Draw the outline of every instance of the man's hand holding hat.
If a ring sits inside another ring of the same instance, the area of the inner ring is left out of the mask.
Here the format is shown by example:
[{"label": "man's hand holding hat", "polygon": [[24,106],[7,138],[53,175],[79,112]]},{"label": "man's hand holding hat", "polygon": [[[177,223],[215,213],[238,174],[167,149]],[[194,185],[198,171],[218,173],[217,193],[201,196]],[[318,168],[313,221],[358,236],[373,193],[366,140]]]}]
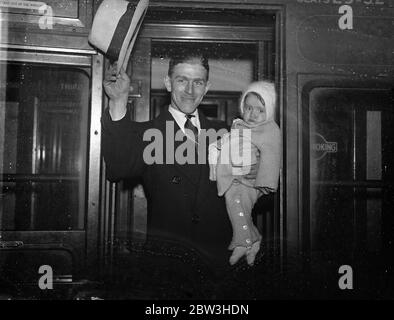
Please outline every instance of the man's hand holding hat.
[{"label": "man's hand holding hat", "polygon": [[126,107],[129,93],[130,89],[130,79],[127,74],[123,68],[120,69],[120,73],[117,75],[117,64],[113,63],[105,72],[105,77],[103,83],[104,89],[109,98],[109,110],[112,120],[116,121],[122,119],[125,115],[127,110]]}]

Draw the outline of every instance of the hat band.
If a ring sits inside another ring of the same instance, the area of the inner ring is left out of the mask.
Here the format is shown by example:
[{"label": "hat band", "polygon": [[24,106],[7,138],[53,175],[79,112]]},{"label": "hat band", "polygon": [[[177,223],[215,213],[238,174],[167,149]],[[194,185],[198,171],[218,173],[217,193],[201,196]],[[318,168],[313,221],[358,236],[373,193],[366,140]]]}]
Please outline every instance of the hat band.
[{"label": "hat band", "polygon": [[130,27],[135,9],[136,6],[131,3],[127,4],[127,9],[120,19],[115,30],[111,41],[106,53],[110,59],[114,61],[118,60],[119,55],[125,38]]}]

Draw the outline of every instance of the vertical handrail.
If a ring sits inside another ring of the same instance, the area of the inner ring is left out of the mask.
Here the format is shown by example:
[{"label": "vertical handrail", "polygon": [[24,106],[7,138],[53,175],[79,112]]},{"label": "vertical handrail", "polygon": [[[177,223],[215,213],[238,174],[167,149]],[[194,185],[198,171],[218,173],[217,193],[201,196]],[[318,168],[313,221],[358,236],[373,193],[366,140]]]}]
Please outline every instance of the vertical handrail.
[{"label": "vertical handrail", "polygon": [[[86,242],[87,266],[87,270],[94,270],[98,273],[97,265],[99,254],[98,240],[100,205],[100,179],[101,157],[101,121],[103,97],[102,80],[103,82],[103,57],[100,53],[92,57],[92,86],[91,90],[92,94],[91,99],[90,122],[89,145],[88,184],[87,211]],[[97,274],[91,276],[96,276]]]}]

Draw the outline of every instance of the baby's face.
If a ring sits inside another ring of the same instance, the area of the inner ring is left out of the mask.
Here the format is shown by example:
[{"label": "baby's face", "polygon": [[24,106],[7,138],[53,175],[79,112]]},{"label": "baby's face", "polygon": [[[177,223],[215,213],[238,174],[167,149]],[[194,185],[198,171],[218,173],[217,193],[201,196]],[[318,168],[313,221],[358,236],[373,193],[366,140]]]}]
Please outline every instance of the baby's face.
[{"label": "baby's face", "polygon": [[254,94],[248,94],[246,98],[244,103],[244,107],[243,120],[249,124],[258,124],[264,122],[266,119],[266,111],[265,104]]}]

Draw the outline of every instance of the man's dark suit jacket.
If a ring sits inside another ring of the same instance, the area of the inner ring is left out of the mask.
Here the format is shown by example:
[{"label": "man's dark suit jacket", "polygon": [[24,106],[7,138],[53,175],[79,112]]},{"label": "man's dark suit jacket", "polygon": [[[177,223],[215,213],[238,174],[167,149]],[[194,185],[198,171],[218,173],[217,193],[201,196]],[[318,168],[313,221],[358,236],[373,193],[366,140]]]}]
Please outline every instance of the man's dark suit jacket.
[{"label": "man's dark suit jacket", "polygon": [[[165,164],[165,154],[164,158],[164,164],[156,164],[146,165],[143,159],[143,150],[150,142],[143,142],[144,132],[148,129],[155,128],[162,132],[165,144],[166,138],[166,122],[169,121],[174,123],[175,132],[179,130],[179,127],[168,110],[163,111],[158,117],[150,121],[141,123],[130,121],[127,114],[122,120],[116,121],[111,120],[108,109],[102,117],[103,133],[103,153],[106,165],[107,178],[111,181],[117,181],[124,179],[142,178],[144,188],[148,201],[148,235],[153,235],[180,241],[183,245],[187,245],[196,249],[207,258],[207,262],[222,265],[228,264],[229,251],[227,249],[231,239],[231,227],[226,210],[224,198],[218,197],[216,183],[209,180],[209,168],[208,161],[204,164],[189,164],[181,165],[176,163],[172,164]],[[208,120],[201,112],[199,113],[201,129],[213,129],[218,130],[226,127],[225,122],[215,122]],[[181,142],[175,142],[175,149]]]}]

